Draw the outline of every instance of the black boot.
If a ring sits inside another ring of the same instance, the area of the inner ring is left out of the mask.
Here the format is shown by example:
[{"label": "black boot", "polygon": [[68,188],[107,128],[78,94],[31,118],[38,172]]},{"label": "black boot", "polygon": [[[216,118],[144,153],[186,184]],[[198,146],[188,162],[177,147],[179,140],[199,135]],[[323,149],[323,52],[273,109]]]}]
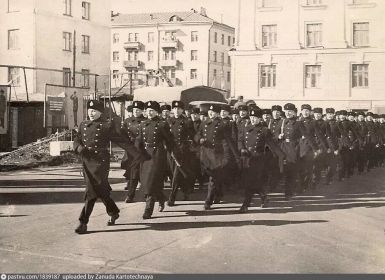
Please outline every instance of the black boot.
[{"label": "black boot", "polygon": [[87,224],[82,223],[81,222],[75,230],[75,233],[80,234],[85,234],[87,231]]},{"label": "black boot", "polygon": [[110,216],[108,223],[107,221],[107,226],[110,226],[115,225],[115,221],[119,218],[119,214],[118,213],[116,214],[112,214],[114,215]]}]

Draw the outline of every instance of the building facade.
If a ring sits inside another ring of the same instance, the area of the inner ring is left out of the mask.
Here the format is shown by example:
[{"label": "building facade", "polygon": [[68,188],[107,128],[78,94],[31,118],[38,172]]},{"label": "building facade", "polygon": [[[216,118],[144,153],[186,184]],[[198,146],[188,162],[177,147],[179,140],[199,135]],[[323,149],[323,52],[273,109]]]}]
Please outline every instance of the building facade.
[{"label": "building facade", "polygon": [[[13,147],[24,143],[23,137],[17,137],[17,132],[28,129],[28,123],[25,128],[20,120],[18,111],[25,110],[26,105],[18,106],[14,104],[27,103],[39,108],[43,107],[45,83],[69,86],[73,86],[74,42],[76,47],[75,72],[75,87],[88,87],[94,90],[95,86],[95,76],[91,74],[105,75],[107,82],[108,80],[110,61],[110,20],[111,10],[109,0],[88,0],[84,1],[78,0],[0,0],[0,84],[8,84],[12,85],[11,96],[11,128]],[[30,121],[43,127],[42,113],[39,113],[37,118]],[[49,71],[41,69],[55,69],[59,71]],[[18,68],[21,66],[27,69]],[[32,69],[37,68],[41,70]]]},{"label": "building facade", "polygon": [[237,34],[236,50],[232,51],[232,96],[242,95],[247,99],[252,99],[266,107],[276,103],[293,102],[299,105],[305,102],[323,107],[332,106],[340,109],[357,110],[372,110],[378,112],[385,112],[385,71],[383,66],[385,62],[385,22],[383,18],[385,11],[385,1],[378,0],[239,0],[239,16]]},{"label": "building facade", "polygon": [[159,71],[159,69],[167,76],[172,85],[177,86],[190,87],[203,85],[227,90],[231,89],[231,62],[228,53],[235,40],[235,29],[210,19],[202,8],[200,13],[194,10],[187,12],[153,13],[143,14],[119,14],[113,17],[111,35],[111,68],[114,74],[113,87],[119,87],[127,81],[129,73],[132,73],[135,83],[153,86],[161,84],[156,76],[145,76],[150,70]]}]

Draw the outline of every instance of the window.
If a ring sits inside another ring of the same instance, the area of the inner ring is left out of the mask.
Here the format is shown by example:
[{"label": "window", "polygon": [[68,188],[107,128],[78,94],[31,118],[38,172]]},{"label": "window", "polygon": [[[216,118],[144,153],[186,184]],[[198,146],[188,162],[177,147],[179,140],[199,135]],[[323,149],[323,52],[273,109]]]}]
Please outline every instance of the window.
[{"label": "window", "polygon": [[71,72],[70,68],[63,68],[63,86],[71,86]]},{"label": "window", "polygon": [[214,51],[213,57],[213,61],[216,62],[217,62],[217,51]]},{"label": "window", "polygon": [[278,0],[262,0],[262,7],[277,7],[278,5]]},{"label": "window", "polygon": [[306,3],[306,5],[322,5],[322,0],[307,0]]},{"label": "window", "polygon": [[368,82],[368,64],[353,64],[352,67],[352,87],[355,88],[363,88],[368,87],[369,83]]},{"label": "window", "polygon": [[198,31],[192,31],[191,34],[191,42],[197,42],[198,40]]},{"label": "window", "polygon": [[172,69],[165,69],[165,74],[167,78],[171,79],[175,79],[176,75],[175,76],[175,72],[176,74],[175,69],[171,68]]},{"label": "window", "polygon": [[166,50],[164,51],[163,52],[163,60],[175,60],[176,58],[176,51],[174,50]]},{"label": "window", "polygon": [[263,25],[262,28],[262,47],[265,48],[272,48],[277,46],[277,25]]},{"label": "window", "polygon": [[266,66],[261,66],[261,88],[274,88],[276,85],[276,65],[264,65]]},{"label": "window", "polygon": [[306,88],[320,88],[321,72],[321,66],[319,65],[309,65],[305,66],[305,84]]},{"label": "window", "polygon": [[64,0],[64,15],[71,16],[72,14],[72,0]]},{"label": "window", "polygon": [[227,82],[230,82],[231,80],[231,72],[227,72]]},{"label": "window", "polygon": [[216,31],[214,34],[214,43],[217,43],[218,35]]},{"label": "window", "polygon": [[191,61],[197,61],[198,59],[198,51],[196,50],[191,50]]},{"label": "window", "polygon": [[224,64],[224,54],[222,51],[221,56],[221,63]]},{"label": "window", "polygon": [[153,43],[154,41],[154,32],[148,32],[148,43]]},{"label": "window", "polygon": [[231,65],[231,58],[232,57],[228,56],[228,64]]},{"label": "window", "polygon": [[113,62],[119,62],[119,52],[118,51],[114,51],[113,54]]},{"label": "window", "polygon": [[221,36],[221,42],[223,46],[225,43],[225,36],[223,33]]},{"label": "window", "polygon": [[21,0],[8,0],[8,12],[18,12],[19,10],[19,1]]},{"label": "window", "polygon": [[90,3],[88,2],[82,2],[82,19],[89,20],[90,20]]},{"label": "window", "polygon": [[154,59],[154,52],[152,51],[148,51],[148,61],[153,61]]},{"label": "window", "polygon": [[369,0],[353,0],[353,2],[352,0],[353,4],[357,5],[362,4],[368,4]]},{"label": "window", "polygon": [[128,40],[128,42],[138,42],[139,38],[139,33],[129,33]]},{"label": "window", "polygon": [[128,56],[128,60],[131,61],[135,61],[137,60],[138,52],[136,51],[129,51],[127,52]]},{"label": "window", "polygon": [[19,82],[21,81],[20,76],[20,68],[10,67],[8,69],[8,81],[12,81],[12,85],[15,86],[20,86],[21,83]]},{"label": "window", "polygon": [[113,36],[113,42],[114,44],[119,43],[119,33],[114,33]]},{"label": "window", "polygon": [[68,32],[63,32],[63,44],[64,42],[63,49],[65,51],[71,51],[72,43],[72,34]]},{"label": "window", "polygon": [[197,69],[191,69],[190,72],[190,79],[197,79]]},{"label": "window", "polygon": [[19,29],[14,29],[12,30],[8,30],[8,49],[11,50],[19,49]]},{"label": "window", "polygon": [[172,41],[176,39],[176,31],[166,31],[165,34],[165,40],[168,41]]},{"label": "window", "polygon": [[82,35],[82,53],[84,53],[88,54],[90,52],[89,48],[90,40],[90,36],[86,35]]},{"label": "window", "polygon": [[231,36],[228,36],[228,46],[231,46]]},{"label": "window", "polygon": [[233,44],[235,44],[235,37],[233,37]]},{"label": "window", "polygon": [[307,47],[317,47],[322,46],[322,24],[307,24],[306,39],[306,43]]},{"label": "window", "polygon": [[90,71],[87,69],[82,69],[82,83],[81,81],[82,87],[89,87],[89,77]]},{"label": "window", "polygon": [[119,78],[119,71],[117,70],[113,70],[113,79],[116,80]]},{"label": "window", "polygon": [[217,76],[217,71],[215,68],[213,71],[213,78],[215,79]]},{"label": "window", "polygon": [[353,45],[357,47],[368,46],[369,46],[369,23],[367,22],[362,22],[358,23],[353,23]]}]

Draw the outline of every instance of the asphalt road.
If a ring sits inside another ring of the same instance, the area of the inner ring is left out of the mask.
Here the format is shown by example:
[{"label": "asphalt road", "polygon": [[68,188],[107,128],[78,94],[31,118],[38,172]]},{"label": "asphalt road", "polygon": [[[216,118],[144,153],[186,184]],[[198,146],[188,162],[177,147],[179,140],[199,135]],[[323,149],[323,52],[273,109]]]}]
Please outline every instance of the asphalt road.
[{"label": "asphalt road", "polygon": [[143,201],[125,205],[123,172],[115,164],[111,174],[111,182],[114,190],[113,195],[121,210],[121,216],[114,227],[106,227],[107,216],[101,202],[96,205],[89,224],[89,234],[77,236],[74,232],[82,205],[83,181],[78,167],[48,168],[0,174],[0,265],[2,272],[14,273],[67,272],[122,273],[385,273],[385,169],[381,168],[362,176],[356,176],[348,180],[307,192],[287,203],[281,193],[274,193],[268,208],[261,209],[257,197],[248,214],[237,214],[241,199],[239,194],[226,195],[223,203],[215,206],[213,211],[203,211],[204,190],[196,190],[191,201],[179,202],[174,208],[167,207],[164,213],[154,212],[154,219],[144,221],[141,217],[144,207]]}]

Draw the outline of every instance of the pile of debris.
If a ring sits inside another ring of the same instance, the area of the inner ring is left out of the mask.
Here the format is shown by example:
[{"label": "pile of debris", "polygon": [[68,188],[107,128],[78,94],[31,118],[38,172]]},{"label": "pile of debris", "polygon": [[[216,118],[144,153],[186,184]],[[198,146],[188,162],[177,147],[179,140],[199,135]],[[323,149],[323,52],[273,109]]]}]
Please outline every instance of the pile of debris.
[{"label": "pile of debris", "polygon": [[72,152],[65,153],[60,156],[56,157],[50,156],[50,142],[54,141],[63,140],[71,140],[71,130],[65,130],[65,131],[58,133],[53,134],[47,137],[39,139],[35,142],[19,147],[18,149],[0,156],[0,171],[9,171],[14,170],[31,168],[43,166],[55,166],[64,164],[79,163],[79,158]]}]

